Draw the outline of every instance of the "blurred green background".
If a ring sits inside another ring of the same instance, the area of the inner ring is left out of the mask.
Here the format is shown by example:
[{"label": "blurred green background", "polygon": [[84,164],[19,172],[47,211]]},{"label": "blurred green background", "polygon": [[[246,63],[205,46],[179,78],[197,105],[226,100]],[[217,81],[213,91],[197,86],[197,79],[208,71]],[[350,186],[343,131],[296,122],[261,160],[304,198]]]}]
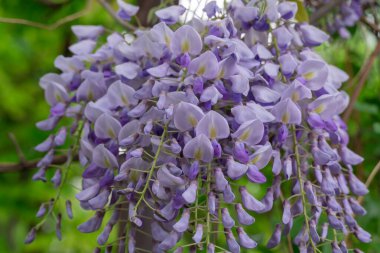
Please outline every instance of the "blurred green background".
[{"label": "blurred green background", "polygon": [[[46,73],[55,71],[53,64],[55,57],[61,54],[69,56],[68,46],[76,40],[69,29],[72,24],[100,24],[112,30],[122,31],[122,29],[95,0],[89,7],[85,0],[0,0],[0,17],[17,18],[29,20],[49,25],[73,13],[85,10],[84,16],[52,30],[45,30],[23,25],[0,23],[0,162],[18,162],[15,147],[8,137],[9,132],[14,134],[27,159],[32,159],[41,156],[32,148],[46,138],[47,134],[35,128],[35,122],[44,119],[48,114],[48,107],[43,98],[43,92],[38,85],[39,78]],[[14,173],[0,173],[0,253],[39,252],[91,252],[95,246],[97,233],[91,234],[80,234],[75,227],[88,218],[89,213],[80,209],[77,202],[73,200],[75,220],[70,220],[63,214],[63,238],[61,242],[56,239],[53,225],[48,223],[43,228],[44,233],[39,233],[36,240],[33,244],[25,246],[23,242],[28,229],[39,221],[34,216],[41,202],[47,201],[55,195],[52,185],[32,181],[31,177],[36,170],[30,170]],[[377,59],[352,114],[349,124],[349,130],[351,137],[351,148],[366,158],[365,162],[356,168],[357,174],[364,182],[380,158],[380,60]],[[352,30],[352,38],[346,41],[337,39],[327,45],[321,46],[318,50],[330,63],[343,69],[353,78],[375,46],[377,39],[362,27]],[[364,204],[369,213],[364,217],[359,218],[359,223],[373,235],[373,243],[359,246],[366,252],[380,252],[380,203],[379,199],[380,190],[380,174],[370,186],[370,194],[365,197]],[[263,234],[256,239],[267,240],[280,216],[279,211],[277,215],[267,216],[263,219],[258,218],[251,232],[255,234]],[[77,191],[73,185],[77,185],[78,176],[81,172],[79,168],[73,170],[71,184],[63,189],[62,207],[65,199],[71,198]],[[262,248],[254,252],[283,252],[281,248],[269,251]],[[352,87],[344,87],[350,94],[357,83],[353,82]],[[257,188],[258,195],[263,195],[262,188]],[[354,246],[358,242],[353,240]]]}]

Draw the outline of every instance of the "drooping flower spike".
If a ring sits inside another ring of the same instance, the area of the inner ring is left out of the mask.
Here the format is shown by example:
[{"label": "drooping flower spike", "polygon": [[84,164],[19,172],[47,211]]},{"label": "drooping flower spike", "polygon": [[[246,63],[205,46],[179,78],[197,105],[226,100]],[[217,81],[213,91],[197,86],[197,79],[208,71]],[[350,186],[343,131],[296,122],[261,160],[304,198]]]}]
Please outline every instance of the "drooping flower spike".
[{"label": "drooping flower spike", "polygon": [[[348,75],[327,63],[313,51],[313,47],[320,45],[330,38],[324,31],[305,23],[299,24],[295,19],[298,4],[288,1],[252,1],[248,4],[234,0],[223,10],[213,0],[203,9],[210,20],[195,19],[174,29],[171,25],[177,23],[186,10],[181,6],[172,6],[156,11],[156,16],[162,21],[150,29],[140,30],[126,36],[116,33],[108,35],[105,44],[95,46],[104,29],[97,26],[74,26],[73,31],[80,41],[69,48],[73,55],[69,57],[58,56],[54,64],[62,73],[45,75],[40,82],[51,110],[47,119],[36,124],[38,128],[51,132],[50,136],[36,147],[37,151],[47,153],[38,164],[39,169],[33,179],[47,181],[46,172],[59,148],[67,142],[72,142],[70,161],[77,155],[82,169],[82,190],[75,195],[83,209],[95,211],[95,215],[77,228],[84,233],[96,232],[102,227],[97,240],[100,245],[107,245],[113,230],[119,222],[128,228],[119,239],[118,248],[132,252],[141,249],[151,252],[196,252],[205,248],[209,253],[222,249],[233,253],[263,245],[269,248],[277,247],[285,236],[297,234],[292,243],[302,252],[316,252],[322,242],[331,242],[332,251],[348,247],[332,236],[330,230],[336,231],[337,239],[350,232],[363,242],[370,242],[371,236],[354,220],[354,215],[365,215],[365,211],[355,198],[369,192],[355,175],[353,166],[362,162],[362,158],[347,147],[349,140],[346,126],[339,117],[348,103],[348,95],[339,90]],[[273,233],[269,238],[252,237],[244,227],[250,225],[255,233],[259,233],[254,223],[273,209],[280,200],[282,204],[281,216],[273,217]],[[119,17],[127,21],[138,12],[138,8],[119,0]],[[65,181],[68,168],[57,169],[51,181],[59,188]],[[43,203],[37,214],[38,218],[50,214],[51,203]],[[151,234],[152,248],[142,245],[138,237]],[[32,243],[39,227],[34,227],[24,242]],[[66,118],[73,119],[70,127],[57,126]],[[70,201],[66,205],[68,217],[73,218]],[[61,217],[55,225],[60,238]],[[264,187],[261,195],[251,189]],[[193,241],[188,247],[184,242],[188,239]],[[112,212],[109,221],[106,212]]]}]

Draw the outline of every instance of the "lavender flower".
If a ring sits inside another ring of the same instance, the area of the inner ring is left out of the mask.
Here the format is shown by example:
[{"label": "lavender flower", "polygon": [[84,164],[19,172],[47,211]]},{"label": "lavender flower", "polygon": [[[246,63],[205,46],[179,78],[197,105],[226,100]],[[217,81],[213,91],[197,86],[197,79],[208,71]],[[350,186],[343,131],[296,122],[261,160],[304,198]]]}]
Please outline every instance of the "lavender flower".
[{"label": "lavender flower", "polygon": [[[255,221],[252,213],[270,212],[280,197],[284,197],[282,217],[267,245],[270,249],[280,244],[282,235],[297,234],[294,240],[300,252],[306,252],[328,238],[328,229],[335,229],[345,233],[354,233],[361,241],[368,242],[371,238],[355,221],[353,214],[364,215],[365,211],[349,193],[361,196],[369,191],[354,175],[352,166],[362,162],[362,158],[347,147],[349,141],[346,127],[339,116],[348,105],[348,95],[339,90],[347,75],[324,61],[313,49],[326,41],[329,37],[324,31],[306,23],[299,24],[294,18],[298,9],[297,4],[287,1],[252,1],[248,4],[234,0],[223,11],[212,0],[204,9],[210,20],[205,21],[194,19],[174,30],[170,25],[177,23],[186,10],[183,6],[169,6],[154,13],[162,21],[149,29],[139,30],[124,36],[118,33],[109,34],[102,45],[97,40],[105,29],[95,26],[76,26],[72,28],[79,41],[70,47],[73,56],[56,58],[55,65],[62,73],[45,75],[40,82],[51,110],[47,119],[36,124],[39,129],[51,132],[50,136],[35,149],[46,154],[37,165],[39,169],[34,178],[46,180],[45,172],[52,162],[57,148],[67,142],[80,143],[71,150],[78,154],[82,170],[82,189],[76,196],[84,210],[95,210],[95,215],[77,228],[86,234],[99,230],[107,210],[113,210],[113,214],[98,237],[98,244],[105,244],[114,226],[119,222],[127,222],[129,230],[119,238],[119,249],[125,252],[127,237],[129,253],[141,247],[136,239],[140,228],[151,222],[150,232],[154,240],[153,252],[194,252],[202,248],[213,253],[218,246],[210,242],[210,235],[215,235],[217,244],[221,235],[210,224],[222,224],[225,230],[226,245],[219,246],[234,253],[244,248],[255,248],[258,244],[244,230],[243,226],[251,226]],[[119,17],[127,21],[138,12],[138,7],[119,0]],[[251,186],[261,187],[264,183],[268,190],[260,202],[251,193]],[[63,169],[58,170],[51,181],[61,188]],[[71,118],[74,125],[54,130],[61,120]],[[186,250],[183,241],[189,234],[197,245]],[[51,206],[43,205],[38,213],[39,218],[45,215]],[[296,215],[303,223],[303,229],[292,225]],[[33,229],[25,242],[33,242],[36,233]],[[71,202],[66,202],[67,214],[72,219]],[[332,248],[339,251],[346,246],[335,243]],[[328,223],[319,226],[320,221],[327,219]],[[60,238],[60,226],[57,222],[57,234]],[[144,218],[151,211],[151,221]],[[247,185],[240,185],[247,176]],[[351,15],[347,22],[354,22]]]}]

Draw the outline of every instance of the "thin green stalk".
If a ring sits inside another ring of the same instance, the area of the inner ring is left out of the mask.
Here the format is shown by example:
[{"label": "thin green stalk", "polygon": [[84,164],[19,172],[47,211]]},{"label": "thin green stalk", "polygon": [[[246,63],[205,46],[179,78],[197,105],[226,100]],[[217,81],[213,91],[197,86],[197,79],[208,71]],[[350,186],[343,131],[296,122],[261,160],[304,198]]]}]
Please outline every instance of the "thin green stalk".
[{"label": "thin green stalk", "polygon": [[[206,224],[207,228],[206,239],[206,245],[207,247],[210,243],[210,236],[211,228],[209,204],[209,200],[207,196],[206,195],[207,203],[207,208],[208,208],[206,216]],[[210,185],[211,175],[211,163],[209,163],[207,168],[206,189],[206,194],[208,194],[209,193],[211,189]]]},{"label": "thin green stalk", "polygon": [[150,182],[154,173],[155,167],[156,169],[156,164],[158,160],[159,156],[167,134],[167,125],[165,125],[164,128],[164,130],[161,136],[160,142],[157,149],[156,153],[153,160],[151,168],[147,177],[145,185],[141,193],[141,195],[134,208],[134,214],[137,215],[137,211],[139,206],[143,200],[146,192],[149,187]]},{"label": "thin green stalk", "polygon": [[65,184],[67,180],[69,171],[70,171],[71,165],[78,150],[79,145],[81,136],[84,126],[84,122],[80,122],[82,123],[79,128],[78,131],[78,135],[76,140],[74,144],[70,150],[68,152],[66,164],[65,168],[63,170],[63,174],[62,179],[53,202],[44,218],[34,227],[37,231],[46,221],[48,217],[52,214],[57,203],[61,195],[62,189]]},{"label": "thin green stalk", "polygon": [[199,201],[199,188],[201,180],[201,176],[200,176],[201,174],[199,173],[197,178],[198,184],[197,193],[196,191],[196,196],[195,211],[194,209],[195,213],[195,230],[197,229],[198,221],[198,217]]},{"label": "thin green stalk", "polygon": [[319,252],[311,238],[310,233],[309,218],[307,212],[307,207],[306,209],[307,203],[306,198],[306,194],[304,190],[304,184],[302,176],[300,158],[298,149],[298,145],[296,136],[296,132],[295,125],[292,125],[292,131],[294,148],[294,152],[296,160],[297,170],[297,177],[299,182],[300,188],[300,192],[302,200],[303,208],[303,213],[305,221],[305,225],[309,236],[309,241],[312,246],[313,250],[313,252]]}]

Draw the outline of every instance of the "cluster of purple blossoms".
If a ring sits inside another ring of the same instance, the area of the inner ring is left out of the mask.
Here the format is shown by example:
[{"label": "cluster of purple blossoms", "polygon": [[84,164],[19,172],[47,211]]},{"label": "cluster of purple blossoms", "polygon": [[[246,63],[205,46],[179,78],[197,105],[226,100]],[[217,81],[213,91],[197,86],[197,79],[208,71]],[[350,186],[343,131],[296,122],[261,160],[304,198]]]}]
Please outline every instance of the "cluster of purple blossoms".
[{"label": "cluster of purple blossoms", "polygon": [[[142,236],[141,227],[149,225],[143,232],[152,236],[152,252],[182,252],[188,247],[192,253],[204,248],[210,253],[220,250],[236,253],[243,248],[250,249],[265,241],[256,242],[244,229],[248,226],[254,226],[255,218],[272,210],[275,201],[283,202],[283,214],[266,244],[269,249],[275,247],[291,232],[297,234],[292,243],[302,252],[321,252],[318,248],[320,244],[331,244],[332,252],[348,252],[344,237],[352,232],[361,242],[370,242],[371,236],[356,223],[354,216],[367,213],[355,198],[369,192],[354,174],[353,167],[364,160],[347,147],[349,141],[346,126],[339,116],[348,104],[349,96],[338,88],[349,78],[344,72],[324,61],[312,48],[325,42],[330,36],[312,25],[296,22],[297,4],[289,1],[261,0],[245,4],[239,0],[233,0],[224,11],[217,7],[215,1],[208,3],[204,10],[210,19],[205,21],[194,19],[173,31],[169,25],[176,23],[185,10],[182,6],[172,6],[155,12],[161,22],[149,29],[142,29],[126,35],[115,33],[108,35],[106,43],[100,45],[97,39],[106,31],[100,26],[74,26],[73,30],[79,41],[69,48],[73,56],[56,58],[55,65],[62,73],[45,75],[40,82],[51,109],[50,117],[36,125],[42,130],[53,131],[62,119],[71,118],[71,129],[61,128],[36,148],[47,154],[38,165],[40,169],[33,178],[45,180],[45,173],[53,159],[57,146],[64,144],[67,131],[76,136],[69,158],[74,159],[76,152],[84,170],[82,176],[82,191],[76,195],[83,209],[95,211],[94,216],[77,228],[86,234],[103,228],[97,242],[111,250],[113,244],[107,244],[110,233],[117,224],[125,224],[119,229],[118,252],[135,252],[137,237]],[[121,18],[128,19],[138,11],[137,7],[119,1]],[[250,192],[250,185],[270,184],[264,197],[259,199]],[[66,171],[58,170],[52,180],[58,186],[64,183]],[[292,223],[298,219],[304,224],[298,232]],[[216,238],[225,236],[226,245],[218,245]],[[32,242],[36,231],[35,227],[28,236],[27,242]],[[112,212],[111,218],[104,222],[105,212]],[[40,216],[53,209],[49,203]],[[241,178],[246,178],[250,183],[243,186]],[[71,218],[71,203],[67,204]]]},{"label": "cluster of purple blossoms", "polygon": [[[328,15],[318,21],[322,25],[320,26],[325,26],[327,31],[331,34],[337,33],[340,37],[346,39],[350,37],[350,33],[348,28],[355,26],[356,24],[364,14],[365,9],[376,7],[376,1],[372,0],[343,0],[338,3],[332,10],[329,10]],[[307,0],[307,5],[312,8],[312,13],[320,11],[326,7],[326,5],[333,4],[328,0]]]}]

